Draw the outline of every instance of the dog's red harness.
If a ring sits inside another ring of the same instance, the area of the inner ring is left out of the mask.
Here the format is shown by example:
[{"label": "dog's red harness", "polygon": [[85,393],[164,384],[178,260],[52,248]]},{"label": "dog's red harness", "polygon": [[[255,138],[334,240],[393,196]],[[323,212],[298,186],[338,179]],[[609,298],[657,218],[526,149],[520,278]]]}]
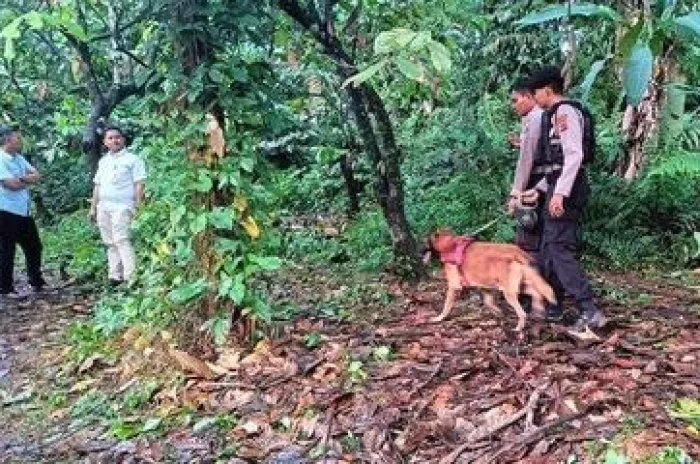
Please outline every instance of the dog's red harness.
[{"label": "dog's red harness", "polygon": [[440,256],[441,262],[444,264],[454,264],[458,266],[462,265],[464,261],[467,248],[472,244],[478,240],[474,237],[470,236],[463,236],[459,237],[456,237],[457,244],[452,251],[446,253],[442,253]]}]

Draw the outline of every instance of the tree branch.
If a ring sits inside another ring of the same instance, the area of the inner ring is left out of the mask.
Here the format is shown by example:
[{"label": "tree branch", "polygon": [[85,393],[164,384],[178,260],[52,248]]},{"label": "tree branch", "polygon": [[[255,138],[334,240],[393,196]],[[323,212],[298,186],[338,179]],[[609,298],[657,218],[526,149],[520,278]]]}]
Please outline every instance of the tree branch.
[{"label": "tree branch", "polygon": [[126,54],[128,56],[137,63],[145,68],[151,68],[151,66],[135,55],[130,51],[121,46],[120,46],[115,49],[115,50],[122,53]]},{"label": "tree branch", "polygon": [[99,84],[99,80],[92,62],[92,57],[87,43],[81,41],[71,33],[61,28],[61,31],[66,39],[76,51],[84,64],[87,68],[87,73],[88,77],[87,82],[89,94],[93,99],[98,98],[102,99],[103,97]]},{"label": "tree branch", "polygon": [[12,83],[24,100],[25,104],[28,104],[30,100],[28,95],[24,89],[21,86],[19,82],[16,77],[15,73],[14,68],[11,63],[7,60],[3,58],[5,68],[8,70],[8,75]]},{"label": "tree branch", "polygon": [[352,73],[356,73],[356,68],[350,56],[346,53],[338,39],[325,33],[323,23],[315,7],[309,8],[302,8],[298,0],[277,0],[280,8],[296,21],[305,29],[309,31],[319,43],[323,46],[325,54],[335,61],[337,65],[344,69],[348,70]]}]

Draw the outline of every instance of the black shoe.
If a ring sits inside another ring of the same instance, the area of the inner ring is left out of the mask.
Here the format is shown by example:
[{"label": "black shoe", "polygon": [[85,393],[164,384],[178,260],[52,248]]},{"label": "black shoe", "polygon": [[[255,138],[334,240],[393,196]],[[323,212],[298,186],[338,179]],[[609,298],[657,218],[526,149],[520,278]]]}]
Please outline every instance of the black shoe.
[{"label": "black shoe", "polygon": [[112,288],[116,288],[123,284],[123,281],[114,279],[109,279],[108,284],[109,287]]},{"label": "black shoe", "polygon": [[581,323],[593,328],[600,328],[604,327],[607,322],[606,318],[600,310],[591,311],[583,313],[580,319]]},{"label": "black shoe", "polygon": [[561,322],[564,318],[564,311],[562,306],[558,304],[548,304],[545,313],[544,317],[545,321],[550,322]]},{"label": "black shoe", "polygon": [[591,330],[594,329],[598,329],[603,327],[607,321],[603,314],[598,310],[590,311],[584,312],[573,327],[568,332],[573,336],[581,340],[600,340],[600,337]]}]

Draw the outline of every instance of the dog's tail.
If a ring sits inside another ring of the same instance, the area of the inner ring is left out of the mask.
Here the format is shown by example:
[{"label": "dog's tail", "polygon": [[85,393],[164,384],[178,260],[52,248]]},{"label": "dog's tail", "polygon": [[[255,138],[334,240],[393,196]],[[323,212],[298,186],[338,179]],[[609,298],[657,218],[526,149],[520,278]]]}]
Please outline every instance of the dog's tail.
[{"label": "dog's tail", "polygon": [[553,304],[556,303],[556,298],[553,290],[551,287],[537,271],[536,269],[528,265],[523,267],[523,275],[536,291],[542,295],[546,300]]},{"label": "dog's tail", "polygon": [[525,251],[520,248],[516,246],[512,246],[513,257],[512,255],[513,260],[521,264],[526,266],[530,266],[533,264],[533,260],[532,256]]}]

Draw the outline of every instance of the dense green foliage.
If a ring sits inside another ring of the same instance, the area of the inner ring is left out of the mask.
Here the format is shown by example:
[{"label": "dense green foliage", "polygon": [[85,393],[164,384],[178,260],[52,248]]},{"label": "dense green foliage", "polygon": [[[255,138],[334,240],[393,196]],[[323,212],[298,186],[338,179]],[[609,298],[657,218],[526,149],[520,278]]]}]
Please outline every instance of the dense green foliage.
[{"label": "dense green foliage", "polygon": [[[135,93],[116,103],[109,118],[128,125],[134,151],[146,159],[149,171],[147,203],[135,222],[140,264],[139,291],[104,298],[98,306],[98,326],[113,331],[143,318],[166,325],[194,303],[213,294],[218,310],[205,325],[220,342],[230,330],[232,307],[268,320],[276,314],[256,285],[285,259],[343,263],[365,270],[379,270],[391,257],[391,241],[376,198],[371,164],[362,147],[336,67],[311,40],[310,34],[281,12],[276,3],[214,1],[184,3],[178,7],[210,16],[211,24],[191,24],[211,50],[187,73],[180,53],[189,30],[168,23],[175,4],[128,2],[116,10],[103,1],[59,2],[52,6],[16,0],[0,12],[4,57],[0,65],[1,120],[21,122],[27,136],[27,151],[47,176],[40,193],[46,209],[54,215],[44,232],[49,267],[67,261],[69,272],[103,278],[104,256],[94,227],[84,217],[85,199],[89,192],[89,165],[81,151],[89,114],[101,92],[133,84]],[[358,9],[355,2],[338,2],[332,11],[346,47],[364,72],[358,77],[377,89],[390,115],[401,151],[407,215],[417,238],[442,225],[467,234],[495,218],[501,218],[482,236],[499,241],[513,240],[513,223],[503,212],[517,154],[505,141],[520,125],[509,106],[508,87],[517,76],[542,63],[563,63],[560,52],[569,24],[575,27],[578,44],[571,93],[588,101],[598,121],[601,154],[590,170],[595,186],[583,228],[587,259],[598,265],[624,267],[679,266],[695,252],[693,235],[700,227],[698,207],[700,79],[700,22],[690,2],[673,2],[674,10],[645,30],[632,20],[641,13],[605,9],[541,16],[545,2],[518,1],[505,8],[498,2],[373,0]],[[648,145],[648,160],[641,177],[630,184],[615,174],[615,166],[625,148],[621,126],[624,95],[636,103],[647,82],[630,82],[630,65],[651,73],[662,61],[673,59],[683,82],[663,81],[664,90],[681,89],[685,95],[677,138]],[[215,106],[222,111],[227,155],[214,163],[192,161],[192,152],[205,144],[205,114]],[[339,160],[350,151],[361,202],[361,213],[349,221],[344,217],[348,200]],[[213,267],[203,274],[198,242],[209,233]],[[631,32],[644,53],[618,42],[618,28]],[[323,231],[329,227],[343,230],[340,234]]]}]

